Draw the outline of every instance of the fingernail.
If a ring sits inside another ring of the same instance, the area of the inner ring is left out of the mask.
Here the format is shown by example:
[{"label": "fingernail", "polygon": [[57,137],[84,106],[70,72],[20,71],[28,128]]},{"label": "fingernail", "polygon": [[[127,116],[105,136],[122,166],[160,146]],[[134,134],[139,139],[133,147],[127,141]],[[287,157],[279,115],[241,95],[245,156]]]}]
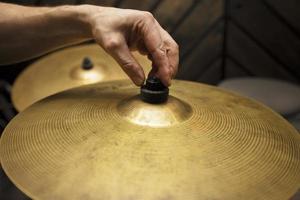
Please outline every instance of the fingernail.
[{"label": "fingernail", "polygon": [[170,85],[170,79],[166,79],[168,80],[162,80],[163,84],[167,87],[171,86]]},{"label": "fingernail", "polygon": [[171,85],[171,81],[168,81],[167,83],[167,87],[169,87]]},{"label": "fingernail", "polygon": [[143,85],[144,81],[144,79],[137,77],[134,81],[136,85],[141,86]]},{"label": "fingernail", "polygon": [[139,75],[138,80],[139,78],[138,82],[140,83],[141,86],[143,84],[145,79],[145,75],[143,71],[141,70],[140,69],[138,73]]}]

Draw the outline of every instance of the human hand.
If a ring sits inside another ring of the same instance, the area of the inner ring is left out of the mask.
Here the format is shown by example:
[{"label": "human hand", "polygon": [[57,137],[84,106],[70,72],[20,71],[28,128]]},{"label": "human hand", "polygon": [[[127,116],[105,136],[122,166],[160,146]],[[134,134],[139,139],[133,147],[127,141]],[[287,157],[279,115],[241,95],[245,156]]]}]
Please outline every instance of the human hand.
[{"label": "human hand", "polygon": [[177,72],[179,59],[179,51],[177,43],[172,38],[159,24],[152,15],[152,14],[148,12],[126,9],[122,9],[107,7],[102,7],[87,5],[85,7],[87,14],[87,20],[91,28],[91,33],[97,43],[101,46],[119,63],[122,68],[137,86],[142,85],[145,79],[145,75],[142,68],[129,51],[136,50],[143,54],[148,55],[148,58],[152,60],[152,69],[149,75],[154,75],[161,79],[162,83],[168,87],[171,83],[171,78],[175,76]]}]

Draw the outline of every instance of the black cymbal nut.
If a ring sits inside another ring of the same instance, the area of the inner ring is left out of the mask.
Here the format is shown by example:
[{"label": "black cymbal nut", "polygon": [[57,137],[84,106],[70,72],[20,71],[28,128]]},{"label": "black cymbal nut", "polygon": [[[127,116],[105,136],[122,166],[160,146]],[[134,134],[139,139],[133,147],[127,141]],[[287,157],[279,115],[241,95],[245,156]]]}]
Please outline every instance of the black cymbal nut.
[{"label": "black cymbal nut", "polygon": [[141,99],[145,102],[149,103],[156,104],[162,103],[167,101],[169,93],[169,91],[168,87],[164,86],[160,80],[156,77],[148,77],[146,81],[146,84],[141,87]]}]

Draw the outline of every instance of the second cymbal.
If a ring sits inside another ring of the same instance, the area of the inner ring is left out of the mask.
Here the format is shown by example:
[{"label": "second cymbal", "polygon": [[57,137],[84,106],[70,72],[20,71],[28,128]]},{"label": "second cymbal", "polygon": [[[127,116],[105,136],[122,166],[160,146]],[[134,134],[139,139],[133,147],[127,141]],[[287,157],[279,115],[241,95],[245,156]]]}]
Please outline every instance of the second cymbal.
[{"label": "second cymbal", "polygon": [[[25,69],[16,80],[13,86],[12,93],[12,100],[15,107],[18,111],[22,111],[30,105],[43,98],[64,90],[79,86],[98,82],[102,82],[116,80],[128,79],[128,77],[115,60],[96,44],[92,44],[90,45],[83,45],[72,47],[59,51],[53,53],[40,59]],[[136,52],[132,53],[136,59],[144,69],[147,74],[150,70],[151,62],[144,56]]]}]

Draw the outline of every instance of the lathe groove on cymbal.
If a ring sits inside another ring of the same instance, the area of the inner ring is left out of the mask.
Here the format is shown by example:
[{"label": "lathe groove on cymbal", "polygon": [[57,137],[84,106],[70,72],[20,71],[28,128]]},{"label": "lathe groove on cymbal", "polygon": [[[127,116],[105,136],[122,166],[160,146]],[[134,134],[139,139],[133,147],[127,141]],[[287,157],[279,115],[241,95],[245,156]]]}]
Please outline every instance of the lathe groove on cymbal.
[{"label": "lathe groove on cymbal", "polygon": [[300,185],[300,137],[297,131],[280,116],[268,108],[254,101],[212,86],[183,81],[174,81],[170,89],[169,101],[161,104],[151,104],[143,102],[138,96],[139,90],[129,81],[117,81],[106,83],[89,85],[62,92],[44,99],[31,106],[12,120],[5,130],[1,140],[0,153],[2,166],[14,183],[29,196],[35,199],[141,199],[145,200],[164,199],[184,199],[189,200],[210,199],[287,199],[295,193]]}]

